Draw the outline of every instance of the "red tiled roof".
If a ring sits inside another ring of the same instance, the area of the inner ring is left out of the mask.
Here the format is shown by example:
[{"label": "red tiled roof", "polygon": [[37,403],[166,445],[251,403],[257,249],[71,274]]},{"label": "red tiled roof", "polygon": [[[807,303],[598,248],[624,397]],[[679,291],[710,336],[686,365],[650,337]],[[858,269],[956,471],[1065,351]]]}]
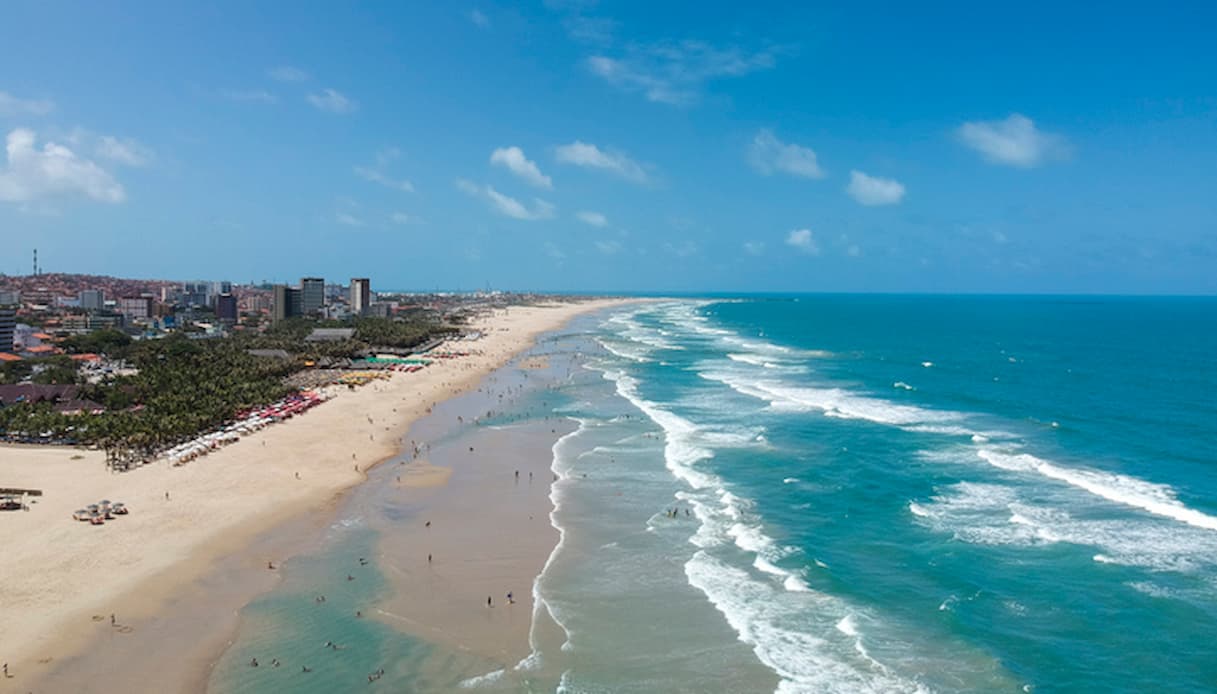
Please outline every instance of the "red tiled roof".
[{"label": "red tiled roof", "polygon": [[62,414],[67,414],[88,413],[92,414],[104,412],[105,408],[101,405],[95,402],[85,399],[71,399],[54,404],[55,411]]},{"label": "red tiled roof", "polygon": [[0,402],[11,403],[23,400],[29,402],[59,402],[76,398],[80,388],[74,385],[48,385],[26,384],[15,384],[11,385],[0,385]]},{"label": "red tiled roof", "polygon": [[23,360],[20,356],[13,354],[0,352],[0,362],[11,362]]},{"label": "red tiled roof", "polygon": [[44,332],[39,332],[37,333],[33,333],[32,337],[42,340],[50,340],[54,338],[52,336]]},{"label": "red tiled roof", "polygon": [[54,352],[56,348],[49,345],[40,345],[36,346],[30,347],[24,351],[34,354],[45,354]]},{"label": "red tiled roof", "polygon": [[102,359],[96,354],[92,353],[87,353],[85,354],[81,354],[71,355],[70,358],[74,361],[88,361],[92,362],[99,361]]}]

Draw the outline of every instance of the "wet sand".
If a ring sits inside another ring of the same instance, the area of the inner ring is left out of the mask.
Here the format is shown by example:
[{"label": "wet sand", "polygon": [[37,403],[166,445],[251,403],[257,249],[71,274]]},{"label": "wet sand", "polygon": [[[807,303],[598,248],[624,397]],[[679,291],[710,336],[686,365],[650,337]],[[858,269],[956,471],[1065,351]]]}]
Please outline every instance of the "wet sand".
[{"label": "wet sand", "polygon": [[[560,537],[550,522],[553,443],[576,427],[572,421],[552,413],[555,395],[549,392],[575,361],[567,354],[553,360],[528,356],[484,379],[477,388],[442,403],[410,429],[404,454],[380,467],[342,502],[326,544],[286,565],[287,582],[282,589],[249,606],[237,640],[223,656],[210,681],[210,692],[267,692],[292,683],[315,691],[366,684],[359,669],[387,668],[385,686],[421,691],[451,691],[463,680],[514,667],[531,652],[530,635],[534,630],[533,585]],[[561,630],[541,612],[536,638],[562,638]],[[316,646],[323,639],[338,639],[348,652],[333,654]],[[264,664],[275,657],[283,661],[284,671],[249,667],[253,658]],[[318,668],[305,682],[297,682],[301,664]],[[358,622],[374,619],[383,629],[368,631]],[[328,595],[327,605],[316,605],[318,595]]]},{"label": "wet sand", "polygon": [[[549,521],[552,445],[557,438],[575,428],[567,421],[519,425],[500,430],[480,430],[461,436],[458,443],[432,454],[432,459],[453,469],[450,486],[418,493],[420,506],[414,523],[384,536],[382,567],[391,581],[402,588],[376,611],[381,618],[407,633],[511,667],[529,654],[528,636],[533,614],[532,584],[559,538]],[[511,592],[514,603],[508,602],[507,593]]]},{"label": "wet sand", "polygon": [[[391,380],[341,395],[304,416],[273,427],[178,469],[159,463],[118,476],[105,472],[98,453],[71,449],[5,448],[0,456],[0,476],[6,484],[42,488],[48,493],[29,512],[0,516],[6,538],[5,561],[0,573],[6,627],[0,634],[0,656],[16,675],[7,686],[40,691],[63,691],[55,682],[80,684],[113,676],[144,658],[155,657],[156,687],[148,679],[129,682],[126,691],[178,691],[200,682],[200,667],[213,659],[217,644],[225,643],[236,624],[235,609],[276,581],[265,560],[280,561],[300,548],[280,535],[263,546],[256,538],[290,519],[306,528],[306,516],[328,514],[337,493],[363,480],[368,466],[395,454],[403,431],[429,406],[475,385],[483,375],[532,343],[538,333],[556,328],[576,314],[609,305],[607,301],[574,306],[516,309],[485,324],[485,338],[456,347],[483,351],[475,357],[439,364],[418,374],[395,374]],[[133,514],[96,529],[69,519],[72,510],[105,496],[132,505]],[[443,489],[443,471],[419,463],[405,472],[430,488]],[[156,644],[154,651],[123,643]],[[111,612],[119,616],[117,627],[108,623]],[[195,605],[211,606],[192,616]]]}]

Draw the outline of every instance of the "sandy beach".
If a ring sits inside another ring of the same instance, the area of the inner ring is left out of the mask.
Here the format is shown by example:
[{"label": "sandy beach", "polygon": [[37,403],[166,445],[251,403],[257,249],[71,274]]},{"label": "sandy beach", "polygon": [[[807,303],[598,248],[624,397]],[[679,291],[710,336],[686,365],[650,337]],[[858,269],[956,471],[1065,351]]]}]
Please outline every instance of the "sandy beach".
[{"label": "sandy beach", "polygon": [[[301,417],[269,427],[235,444],[178,468],[161,461],[126,473],[108,473],[101,452],[66,448],[0,446],[0,486],[42,489],[44,493],[28,511],[0,514],[4,561],[0,566],[0,607],[6,619],[0,633],[0,660],[9,664],[11,686],[21,687],[85,648],[101,629],[109,630],[150,617],[208,572],[219,558],[231,556],[263,533],[289,519],[328,508],[342,491],[362,481],[371,466],[399,453],[402,435],[434,405],[476,385],[484,376],[533,343],[537,334],[558,328],[575,315],[611,305],[605,301],[500,310],[474,327],[484,331],[481,340],[460,342],[458,348],[478,352],[470,357],[438,362],[419,373],[394,375],[353,391],[335,390],[336,397]],[[132,514],[96,527],[72,520],[72,511],[103,499],[126,502]],[[403,483],[423,490],[444,488],[451,472],[419,463],[402,468]],[[284,557],[271,555],[255,561],[275,564],[271,577]],[[268,546],[268,554],[286,549]],[[112,613],[119,626],[109,626]]]}]

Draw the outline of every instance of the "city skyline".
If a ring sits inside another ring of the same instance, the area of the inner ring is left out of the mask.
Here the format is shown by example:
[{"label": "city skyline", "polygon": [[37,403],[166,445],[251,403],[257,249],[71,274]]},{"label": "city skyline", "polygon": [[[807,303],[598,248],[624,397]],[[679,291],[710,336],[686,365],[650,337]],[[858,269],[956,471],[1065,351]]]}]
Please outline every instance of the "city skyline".
[{"label": "city skyline", "polygon": [[24,67],[0,78],[0,229],[4,229],[0,274],[28,274],[34,246],[45,271],[134,277],[227,277],[237,281],[291,282],[302,276],[373,277],[384,290],[483,289],[615,292],[816,292],[1206,294],[1217,293],[1217,90],[1217,64],[1205,30],[1216,17],[1212,8],[1166,4],[1150,14],[1031,5],[1012,17],[962,4],[923,8],[884,6],[879,24],[869,10],[782,7],[702,8],[695,14],[639,4],[549,1],[521,8],[492,4],[294,8],[288,25],[274,8],[230,4],[208,9],[127,4],[128,22],[88,3],[16,4],[0,33],[0,61]]}]

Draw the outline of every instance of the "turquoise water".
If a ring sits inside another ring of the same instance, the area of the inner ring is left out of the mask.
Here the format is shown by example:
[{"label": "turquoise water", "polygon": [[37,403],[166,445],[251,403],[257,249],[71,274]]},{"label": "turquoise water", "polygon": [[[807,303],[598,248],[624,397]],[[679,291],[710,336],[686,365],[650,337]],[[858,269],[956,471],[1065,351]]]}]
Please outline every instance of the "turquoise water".
[{"label": "turquoise water", "polygon": [[[1217,302],[1209,299],[982,298],[803,296],[741,300],[674,301],[627,308],[582,319],[538,347],[564,365],[551,390],[533,392],[480,427],[559,413],[578,427],[553,445],[553,522],[562,538],[534,587],[537,621],[552,628],[533,630],[532,654],[517,664],[480,663],[366,622],[348,637],[370,645],[376,660],[395,660],[384,680],[404,691],[652,692],[656,691],[803,692],[1186,692],[1217,691]],[[360,540],[321,551],[299,580],[247,609],[253,615],[270,614],[280,598],[315,592],[330,562],[341,562],[393,528],[392,522],[354,531]],[[281,639],[282,623],[251,618],[247,631]],[[369,580],[359,602],[376,601],[377,584]]]},{"label": "turquoise water", "polygon": [[676,494],[698,519],[685,533],[684,573],[759,660],[781,677],[781,691],[1193,691],[1217,689],[1217,302],[1206,299],[781,297],[737,302],[677,302],[624,313],[607,321],[601,341],[613,354],[602,361],[603,375],[665,433],[664,451],[639,452],[633,464],[650,472],[662,464],[685,483]]}]

